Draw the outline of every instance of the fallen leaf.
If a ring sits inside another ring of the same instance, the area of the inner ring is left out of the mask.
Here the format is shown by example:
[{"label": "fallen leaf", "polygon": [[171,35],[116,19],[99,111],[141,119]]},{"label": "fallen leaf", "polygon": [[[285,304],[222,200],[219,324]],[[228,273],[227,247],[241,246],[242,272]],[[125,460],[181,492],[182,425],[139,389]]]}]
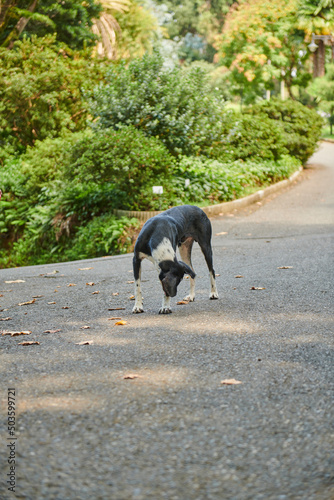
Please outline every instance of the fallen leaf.
[{"label": "fallen leaf", "polygon": [[81,327],[79,328],[81,329],[90,329],[90,326],[86,325]]},{"label": "fallen leaf", "polygon": [[242,275],[236,275],[235,278],[244,278],[244,276]]},{"label": "fallen leaf", "polygon": [[117,296],[120,294],[117,292],[113,293],[112,292],[112,296]]},{"label": "fallen leaf", "polygon": [[5,331],[7,332],[3,332],[2,335],[9,335],[13,336],[26,335],[30,335],[31,333],[31,331]]},{"label": "fallen leaf", "polygon": [[92,292],[92,294],[99,294],[101,292],[97,291],[93,291],[95,292]]},{"label": "fallen leaf", "polygon": [[22,280],[18,279],[19,280],[12,280],[6,281],[4,282],[8,284],[13,283],[24,283],[25,281],[26,280]]},{"label": "fallen leaf", "polygon": [[88,340],[90,341],[83,341],[75,344],[78,345],[89,345],[93,344],[93,340]]},{"label": "fallen leaf", "polygon": [[57,329],[55,330],[47,330],[42,333],[56,333],[61,331],[61,329]]},{"label": "fallen leaf", "polygon": [[54,301],[50,302],[48,302],[49,305],[54,304],[56,304],[56,302]]},{"label": "fallen leaf", "polygon": [[93,282],[89,282],[85,284],[88,286],[93,286],[96,284]]},{"label": "fallen leaf", "polygon": [[36,302],[36,299],[33,299],[33,300],[17,304],[20,306],[28,305],[32,304]]},{"label": "fallen leaf", "polygon": [[79,268],[78,270],[82,271],[87,270],[93,269],[93,267],[86,267],[84,268]]},{"label": "fallen leaf", "polygon": [[4,318],[0,318],[0,321],[8,321],[12,319],[11,317],[8,317]]},{"label": "fallen leaf", "polygon": [[123,318],[119,317],[110,317],[112,318],[108,318],[108,320],[120,320]]},{"label": "fallen leaf", "polygon": [[131,379],[129,380],[135,379],[140,377],[139,375],[135,374],[126,374],[128,375],[124,375],[123,378],[124,379]]},{"label": "fallen leaf", "polygon": [[36,299],[37,298],[41,298],[44,296],[42,295],[37,295],[32,297]]},{"label": "fallen leaf", "polygon": [[221,235],[225,235],[229,233],[227,232],[221,232],[214,234],[217,236]]},{"label": "fallen leaf", "polygon": [[18,345],[26,346],[33,345],[39,345],[41,344],[37,341],[30,341],[28,342],[29,341],[25,342],[18,343]]},{"label": "fallen leaf", "polygon": [[76,284],[72,283],[71,283],[66,286],[70,287],[77,286]]},{"label": "fallen leaf", "polygon": [[134,283],[134,280],[129,280],[128,279],[127,284],[131,284]]},{"label": "fallen leaf", "polygon": [[181,300],[177,302],[177,305],[185,305],[189,303],[189,301],[185,300]]},{"label": "fallen leaf", "polygon": [[221,381],[221,384],[228,385],[235,385],[242,384],[242,382],[235,379],[226,379]]},{"label": "fallen leaf", "polygon": [[117,307],[113,308],[108,308],[109,311],[121,310],[125,310],[125,307]]},{"label": "fallen leaf", "polygon": [[62,309],[69,309],[69,306],[63,306]]},{"label": "fallen leaf", "polygon": [[123,320],[119,320],[121,321],[118,321],[114,324],[117,325],[126,325],[127,323],[127,321]]},{"label": "fallen leaf", "polygon": [[254,286],[249,289],[254,290],[265,290],[265,288],[263,287],[254,287]]},{"label": "fallen leaf", "polygon": [[221,274],[217,273],[216,272],[215,277],[219,277],[220,275]]},{"label": "fallen leaf", "polygon": [[129,298],[129,300],[135,300],[135,296],[133,295],[132,294]]},{"label": "fallen leaf", "polygon": [[294,267],[292,266],[281,266],[276,269],[291,269]]}]

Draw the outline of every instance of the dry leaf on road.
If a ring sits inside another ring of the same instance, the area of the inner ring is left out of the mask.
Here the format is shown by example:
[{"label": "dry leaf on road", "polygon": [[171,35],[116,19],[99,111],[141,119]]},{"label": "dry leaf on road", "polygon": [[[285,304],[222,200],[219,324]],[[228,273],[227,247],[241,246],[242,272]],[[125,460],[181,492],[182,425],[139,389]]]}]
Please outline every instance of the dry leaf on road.
[{"label": "dry leaf on road", "polygon": [[56,333],[61,331],[61,329],[57,329],[55,330],[47,330],[42,333]]},{"label": "dry leaf on road", "polygon": [[51,301],[51,302],[46,303],[50,305],[52,304],[56,304],[56,302],[55,301]]},{"label": "dry leaf on road", "polygon": [[0,318],[0,321],[8,321],[13,319],[11,317],[7,317],[5,318]]},{"label": "dry leaf on road", "polygon": [[236,275],[235,278],[244,278],[244,276],[242,275]]},{"label": "dry leaf on road", "polygon": [[215,233],[216,236],[229,234],[226,232],[218,232],[220,233]]},{"label": "dry leaf on road", "polygon": [[25,281],[26,280],[22,280],[18,279],[19,280],[12,280],[6,281],[4,282],[8,284],[15,283],[24,283]]},{"label": "dry leaf on road", "polygon": [[63,306],[62,309],[69,309],[69,306]]},{"label": "dry leaf on road", "polygon": [[96,284],[93,282],[87,282],[86,285],[89,286],[93,286]]},{"label": "dry leaf on road", "polygon": [[3,335],[17,336],[22,335],[30,335],[31,333],[31,331],[6,331],[1,334]]},{"label": "dry leaf on road", "polygon": [[92,294],[99,294],[101,292],[97,291],[93,291],[95,292],[92,292]]},{"label": "dry leaf on road", "polygon": [[36,302],[36,299],[33,299],[33,300],[17,304],[20,306],[28,305],[32,304]]},{"label": "dry leaf on road", "polygon": [[112,318],[108,318],[108,320],[120,320],[123,318],[121,317],[110,317]]},{"label": "dry leaf on road", "polygon": [[76,284],[72,283],[71,283],[66,286],[70,287],[77,286]]},{"label": "dry leaf on road", "polygon": [[185,305],[189,304],[189,301],[185,300],[181,300],[177,302],[177,305]]},{"label": "dry leaf on road", "polygon": [[254,286],[249,289],[251,290],[265,290],[265,288],[263,287],[254,287]]},{"label": "dry leaf on road", "polygon": [[235,379],[226,379],[221,381],[221,384],[228,385],[235,385],[242,384],[242,382]]},{"label": "dry leaf on road", "polygon": [[124,379],[131,379],[129,380],[135,379],[140,377],[140,375],[134,374],[126,374],[128,375],[124,375],[123,378]]},{"label": "dry leaf on road", "polygon": [[114,292],[113,294],[112,292],[112,296],[117,296],[120,294],[118,292]]},{"label": "dry leaf on road", "polygon": [[41,344],[37,341],[26,341],[28,342],[22,342],[17,344],[20,345],[25,346],[34,345],[39,345]]},{"label": "dry leaf on road", "polygon": [[127,321],[123,320],[119,320],[121,321],[118,321],[114,324],[117,325],[126,325],[127,323]]},{"label": "dry leaf on road", "polygon": [[84,268],[79,268],[78,270],[82,271],[87,270],[93,269],[93,267],[86,267]]},{"label": "dry leaf on road", "polygon": [[93,344],[93,340],[87,340],[89,341],[84,341],[77,343],[74,344],[78,345],[89,345]]},{"label": "dry leaf on road", "polygon": [[294,267],[292,266],[281,266],[276,269],[291,269]]},{"label": "dry leaf on road", "polygon": [[79,328],[81,329],[90,329],[90,326],[86,325],[81,327]]}]

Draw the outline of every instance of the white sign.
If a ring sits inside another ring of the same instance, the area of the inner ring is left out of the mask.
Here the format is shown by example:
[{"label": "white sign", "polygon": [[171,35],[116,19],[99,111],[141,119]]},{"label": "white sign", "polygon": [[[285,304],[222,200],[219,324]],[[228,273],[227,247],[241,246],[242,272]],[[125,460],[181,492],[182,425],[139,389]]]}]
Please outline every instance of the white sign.
[{"label": "white sign", "polygon": [[154,194],[163,194],[163,186],[153,186],[152,189]]},{"label": "white sign", "polygon": [[190,183],[190,179],[186,178],[188,179],[185,179],[185,188],[189,187]]}]

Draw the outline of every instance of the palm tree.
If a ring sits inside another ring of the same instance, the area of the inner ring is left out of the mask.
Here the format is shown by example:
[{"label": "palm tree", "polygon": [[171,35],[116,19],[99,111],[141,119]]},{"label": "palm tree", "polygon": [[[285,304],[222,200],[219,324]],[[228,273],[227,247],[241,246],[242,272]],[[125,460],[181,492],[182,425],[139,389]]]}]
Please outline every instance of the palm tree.
[{"label": "palm tree", "polygon": [[92,31],[99,37],[96,48],[97,54],[102,57],[104,56],[110,59],[115,59],[117,54],[116,38],[116,34],[120,35],[121,29],[117,21],[112,13],[116,11],[123,13],[129,10],[130,0],[101,0],[100,2],[103,8],[103,11],[98,19],[93,19]]},{"label": "palm tree", "polygon": [[[297,12],[297,27],[305,32],[307,38],[310,42],[312,33],[316,35],[331,35],[334,30],[334,0],[301,0]],[[325,75],[325,40],[321,39],[317,40],[318,47],[313,56],[313,74],[314,78]]]}]

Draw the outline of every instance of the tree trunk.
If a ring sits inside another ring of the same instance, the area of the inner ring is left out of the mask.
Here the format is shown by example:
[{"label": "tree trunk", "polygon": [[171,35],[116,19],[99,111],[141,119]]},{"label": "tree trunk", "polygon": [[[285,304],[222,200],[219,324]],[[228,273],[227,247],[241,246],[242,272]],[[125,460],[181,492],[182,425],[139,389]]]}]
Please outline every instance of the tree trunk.
[{"label": "tree trunk", "polygon": [[323,40],[317,40],[318,49],[314,52],[313,59],[313,78],[316,78],[321,77],[325,75],[325,45]]},{"label": "tree trunk", "polygon": [[[10,49],[13,47],[14,43],[19,37],[22,32],[29,21],[29,18],[21,17],[12,31],[8,36],[3,45],[4,46],[9,48]],[[33,0],[32,4],[29,6],[27,10],[31,11],[29,12],[33,12],[36,8],[38,1],[39,0]]]}]

